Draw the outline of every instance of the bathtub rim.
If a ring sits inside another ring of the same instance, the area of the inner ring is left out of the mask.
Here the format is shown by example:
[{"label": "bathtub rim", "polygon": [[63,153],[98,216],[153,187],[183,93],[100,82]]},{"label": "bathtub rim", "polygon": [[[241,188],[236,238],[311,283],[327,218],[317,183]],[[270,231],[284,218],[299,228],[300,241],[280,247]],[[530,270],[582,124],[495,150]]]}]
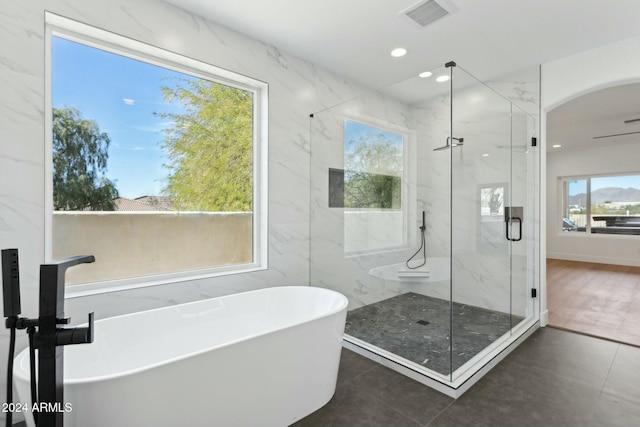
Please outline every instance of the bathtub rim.
[{"label": "bathtub rim", "polygon": [[[130,313],[97,320],[96,323],[118,318],[125,318],[162,310],[170,309],[180,306],[187,306],[202,303],[206,301],[247,294],[272,292],[276,290],[287,289],[314,289],[321,293],[333,294],[341,302],[339,306],[321,314],[307,318],[301,322],[289,325],[285,327],[249,335],[214,346],[205,347],[200,350],[176,357],[166,359],[159,362],[132,369],[124,370],[114,374],[101,375],[79,378],[65,379],[64,384],[74,385],[113,380],[143,372],[203,354],[211,351],[254,339],[279,331],[283,331],[321,319],[330,317],[348,309],[348,298],[339,292],[330,289],[306,285],[293,285],[291,286],[277,286],[236,293],[194,301]],[[30,383],[29,358],[29,346],[20,352],[14,359],[14,378]],[[28,368],[23,370],[23,364]]]}]

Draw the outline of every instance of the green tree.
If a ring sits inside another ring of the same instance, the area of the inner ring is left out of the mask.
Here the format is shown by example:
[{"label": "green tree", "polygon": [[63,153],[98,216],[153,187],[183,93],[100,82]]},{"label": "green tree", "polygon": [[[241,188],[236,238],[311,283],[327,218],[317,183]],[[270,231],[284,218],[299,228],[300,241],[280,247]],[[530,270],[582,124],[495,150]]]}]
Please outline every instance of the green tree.
[{"label": "green tree", "polygon": [[53,108],[53,202],[55,210],[114,210],[114,199],[118,197],[118,192],[114,183],[104,176],[107,169],[108,151],[110,139],[106,133],[100,131],[96,122],[88,119],[83,119],[76,108]]},{"label": "green tree", "polygon": [[401,207],[401,179],[403,167],[402,146],[396,142],[388,139],[381,133],[368,133],[360,137],[358,141],[349,141],[348,146],[355,147],[347,151],[345,158],[344,206],[352,208],[392,208],[397,209]]},{"label": "green tree", "polygon": [[163,147],[167,154],[169,172],[164,192],[178,209],[197,211],[252,211],[253,178],[252,156],[253,136],[253,93],[208,81],[183,79],[172,87],[163,87],[163,94],[166,101],[172,103],[177,102],[186,108],[183,113],[162,113],[157,115],[172,122],[172,126],[166,130]]}]

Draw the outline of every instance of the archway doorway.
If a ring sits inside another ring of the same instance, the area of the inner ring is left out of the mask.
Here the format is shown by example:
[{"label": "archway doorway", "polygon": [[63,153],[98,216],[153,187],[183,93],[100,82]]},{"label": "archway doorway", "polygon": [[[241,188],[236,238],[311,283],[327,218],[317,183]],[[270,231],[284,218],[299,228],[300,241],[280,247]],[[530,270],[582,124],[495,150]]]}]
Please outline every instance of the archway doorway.
[{"label": "archway doorway", "polygon": [[546,173],[547,185],[547,293],[548,325],[640,346],[640,211],[640,126],[640,82],[613,86],[588,93],[570,100],[548,112],[546,117],[547,141]]}]

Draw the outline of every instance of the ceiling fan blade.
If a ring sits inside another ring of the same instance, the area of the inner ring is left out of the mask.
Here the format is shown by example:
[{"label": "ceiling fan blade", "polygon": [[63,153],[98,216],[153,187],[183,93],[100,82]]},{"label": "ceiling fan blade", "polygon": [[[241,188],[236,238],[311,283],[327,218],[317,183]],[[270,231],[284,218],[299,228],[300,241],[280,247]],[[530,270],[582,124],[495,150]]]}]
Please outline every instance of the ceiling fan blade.
[{"label": "ceiling fan blade", "polygon": [[636,134],[640,134],[640,131],[625,133],[606,135],[593,137],[593,139],[597,139],[613,137],[620,136]]}]

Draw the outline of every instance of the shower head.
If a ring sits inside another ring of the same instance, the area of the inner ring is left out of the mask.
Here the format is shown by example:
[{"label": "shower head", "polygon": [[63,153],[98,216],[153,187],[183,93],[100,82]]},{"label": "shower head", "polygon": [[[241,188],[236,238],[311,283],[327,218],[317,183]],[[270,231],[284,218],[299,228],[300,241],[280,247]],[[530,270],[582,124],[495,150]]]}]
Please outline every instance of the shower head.
[{"label": "shower head", "polygon": [[[446,145],[441,147],[436,148],[432,151],[439,151],[448,149],[452,147],[462,146],[464,141],[464,138],[447,137]],[[451,144],[450,145],[450,139],[456,141]]]}]

